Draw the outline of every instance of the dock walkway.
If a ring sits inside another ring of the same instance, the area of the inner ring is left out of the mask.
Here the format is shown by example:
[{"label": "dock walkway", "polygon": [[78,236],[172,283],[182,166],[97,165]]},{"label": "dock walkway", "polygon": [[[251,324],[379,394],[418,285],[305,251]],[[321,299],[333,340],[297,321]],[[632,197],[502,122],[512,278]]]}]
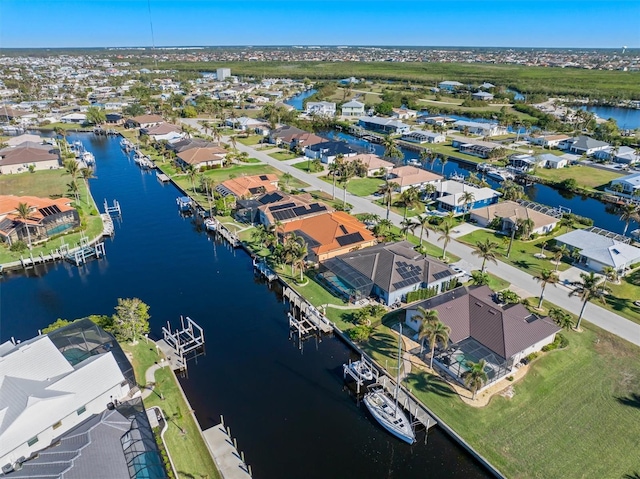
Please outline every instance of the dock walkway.
[{"label": "dock walkway", "polygon": [[202,432],[208,447],[223,478],[226,479],[251,479],[250,468],[244,462],[233,441],[222,423],[221,423]]},{"label": "dock walkway", "polygon": [[[404,387],[400,387],[398,391],[398,404],[402,406],[411,416],[413,421],[417,421],[427,429],[429,429],[437,425],[437,421],[427,412],[423,405],[416,400],[413,396],[407,393]],[[381,378],[380,383],[390,394],[392,398],[395,393],[395,381],[385,374]]]}]

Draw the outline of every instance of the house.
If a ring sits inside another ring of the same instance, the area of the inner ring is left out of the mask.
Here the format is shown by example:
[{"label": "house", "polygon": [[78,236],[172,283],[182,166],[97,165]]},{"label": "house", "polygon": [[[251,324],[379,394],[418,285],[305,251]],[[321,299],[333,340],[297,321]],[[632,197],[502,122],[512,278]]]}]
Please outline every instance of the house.
[{"label": "house", "polygon": [[355,100],[351,100],[351,101],[344,103],[341,108],[341,115],[344,117],[355,117],[357,118],[365,115],[365,104]]},{"label": "house", "polygon": [[607,266],[614,268],[622,276],[631,265],[640,262],[640,249],[625,242],[587,230],[575,230],[557,237],[555,242],[559,245],[565,245],[571,250],[579,250],[580,256],[579,262],[583,264],[595,272],[602,273]]},{"label": "house", "polygon": [[117,113],[106,113],[105,115],[106,123],[112,125],[118,125],[123,124],[124,120],[123,116],[121,114]]},{"label": "house", "polygon": [[510,166],[514,168],[524,172],[528,172],[537,166],[541,165],[541,160],[534,156],[527,154],[514,154],[509,156],[509,162]]},{"label": "house", "polygon": [[373,131],[381,132],[394,135],[397,134],[404,134],[411,131],[410,125],[405,124],[397,120],[385,118],[364,116],[359,118],[358,125],[366,129]]},{"label": "house", "polygon": [[31,168],[36,171],[41,170],[45,170],[56,169],[60,167],[60,160],[59,151],[51,145],[47,144],[34,143],[27,141],[16,146],[4,148],[0,151],[0,174],[11,174],[27,172]]},{"label": "house", "polygon": [[145,114],[141,115],[127,119],[125,123],[125,128],[148,128],[159,125],[164,122],[163,116],[152,114]]},{"label": "house", "polygon": [[157,125],[148,127],[140,128],[140,134],[147,134],[152,140],[157,142],[162,141],[168,141],[168,142],[184,138],[185,134],[179,126],[168,123],[161,123]]},{"label": "house", "polygon": [[[101,413],[113,406],[114,402],[128,399],[131,389],[136,385],[132,367],[115,339],[92,322],[88,319],[78,321],[50,333],[16,344],[8,341],[0,345],[0,408],[2,420],[0,424],[0,463],[4,472],[10,471],[12,467],[51,445],[58,438],[93,416]],[[60,454],[59,460],[64,460],[64,454]],[[38,474],[30,477],[42,477]]]},{"label": "house", "polygon": [[[80,225],[79,215],[75,208],[71,207],[72,200],[68,198],[59,198],[55,199],[26,196],[2,195],[0,199],[0,239],[10,245],[18,241],[22,241],[28,244],[42,240],[76,227]],[[29,215],[27,219],[21,218],[18,214],[19,203],[26,203],[29,207]]]},{"label": "house", "polygon": [[[478,187],[454,180],[445,180],[436,185],[437,189],[435,193],[439,211],[453,212],[455,214],[461,214],[473,209],[482,207],[497,203],[501,194],[493,189],[484,187]],[[463,201],[466,192],[473,194],[473,200],[469,203]]]},{"label": "house", "polygon": [[394,164],[381,158],[377,155],[373,154],[357,154],[357,155],[344,158],[343,162],[351,162],[360,161],[367,169],[367,176],[387,176],[395,166]]},{"label": "house", "polygon": [[225,149],[218,146],[211,147],[197,147],[188,149],[177,153],[178,162],[184,167],[191,166],[199,170],[204,168],[219,167],[223,167],[227,152]]},{"label": "house", "polygon": [[[280,192],[276,192],[264,195],[257,201],[262,203],[258,208],[258,222],[266,226],[274,225],[278,223],[283,224],[305,218],[309,218],[323,214],[335,212],[335,210],[323,203],[316,200],[308,193],[297,195],[287,195]],[[267,197],[271,197],[268,202]],[[276,200],[279,195],[280,199]]]},{"label": "house", "polygon": [[442,176],[426,170],[412,166],[407,165],[393,168],[390,172],[389,177],[389,181],[399,184],[399,191],[402,192],[412,187],[415,187],[421,189],[428,184],[437,184],[442,180]]},{"label": "house", "polygon": [[333,163],[338,155],[342,155],[344,157],[351,157],[357,155],[357,152],[350,147],[345,141],[325,141],[323,142],[314,144],[305,147],[305,156],[312,159],[320,159],[322,163],[327,164]]},{"label": "house", "polygon": [[611,185],[606,189],[609,191],[616,191],[611,189],[616,185],[620,185],[622,188],[622,192],[616,194],[621,194],[633,197],[638,197],[640,194],[640,173],[634,173],[629,175],[628,175],[615,179],[611,181]]},{"label": "house", "polygon": [[596,151],[604,150],[610,146],[608,143],[601,141],[582,135],[575,138],[568,142],[568,150],[572,153],[580,155],[592,156]]},{"label": "house", "polygon": [[463,120],[458,120],[453,123],[453,128],[459,131],[466,131],[470,134],[478,135],[488,137],[506,134],[507,133],[507,129],[497,123],[487,122],[478,122]]},{"label": "house", "polygon": [[219,146],[218,143],[209,141],[203,139],[195,138],[180,138],[167,143],[167,148],[177,153],[193,148],[203,148],[214,147]]},{"label": "house", "polygon": [[557,156],[549,154],[542,155],[538,155],[544,159],[544,164],[542,165],[546,168],[553,169],[563,168],[570,164],[568,158],[561,156]]},{"label": "house", "polygon": [[488,101],[490,101],[494,99],[494,95],[490,93],[483,91],[480,91],[476,92],[471,95],[473,100]]},{"label": "house", "polygon": [[438,348],[434,355],[434,362],[460,383],[464,384],[463,375],[468,369],[467,364],[470,360],[476,362],[482,359],[486,361],[485,372],[488,378],[485,387],[510,374],[516,369],[519,362],[530,354],[541,350],[546,345],[554,342],[556,334],[561,330],[549,317],[540,317],[531,313],[521,304],[503,306],[494,301],[494,293],[487,285],[474,288],[460,287],[411,306],[406,311],[406,324],[417,332],[420,326],[418,307],[437,311],[439,320],[451,329],[448,344]]},{"label": "house", "polygon": [[530,234],[546,234],[551,232],[556,226],[560,220],[561,216],[559,212],[555,215],[546,214],[524,206],[516,202],[510,201],[505,201],[482,207],[471,209],[470,214],[470,219],[476,221],[479,227],[487,227],[496,219],[501,219],[501,231],[512,231],[517,224],[517,220],[524,220],[529,219],[533,221],[533,227]]},{"label": "house", "polygon": [[323,264],[321,278],[329,287],[340,295],[354,301],[369,297],[376,297],[388,305],[398,303],[404,299],[407,293],[421,289],[431,289],[434,295],[444,291],[455,278],[457,273],[449,268],[444,262],[419,254],[408,240],[396,243],[381,244],[343,254],[327,260]]},{"label": "house", "polygon": [[392,110],[391,117],[395,119],[402,120],[415,119],[417,115],[417,111],[405,108],[393,108]]},{"label": "house", "polygon": [[60,122],[65,123],[67,123],[82,124],[86,122],[86,114],[82,113],[70,113],[66,115],[65,115],[60,118]]},{"label": "house", "polygon": [[218,185],[215,189],[223,196],[232,195],[239,199],[254,197],[266,193],[278,190],[278,177],[273,174],[262,174],[264,175],[243,176],[227,180]]},{"label": "house", "polygon": [[477,88],[487,90],[495,88],[495,85],[492,84],[487,82],[485,82]]},{"label": "house", "polygon": [[361,221],[345,212],[337,211],[296,220],[286,223],[279,229],[283,234],[294,233],[303,237],[308,246],[308,260],[315,262],[322,262],[335,256],[376,244],[376,238]]},{"label": "house", "polygon": [[566,135],[562,134],[556,134],[552,135],[531,136],[528,139],[532,144],[544,147],[545,148],[555,148],[559,146],[561,142],[568,140],[570,137]]},{"label": "house", "polygon": [[610,161],[617,163],[630,165],[635,163],[640,162],[640,154],[636,153],[636,149],[626,146],[615,147],[611,146],[608,148],[595,152],[593,156],[598,159]]},{"label": "house", "polygon": [[419,144],[426,143],[444,143],[446,140],[446,136],[441,133],[432,132],[428,131],[412,131],[401,136],[401,140]]},{"label": "house", "polygon": [[22,116],[29,115],[27,111],[20,110],[5,106],[0,109],[0,121],[5,121],[9,122],[13,120],[19,121]]},{"label": "house", "polygon": [[37,135],[31,134],[22,134],[17,136],[11,137],[4,142],[7,146],[12,147],[16,147],[28,142],[35,144],[42,144],[43,138]]},{"label": "house", "polygon": [[461,83],[456,81],[443,81],[438,84],[439,89],[444,90],[450,91],[454,91],[458,89],[459,88],[465,86]]},{"label": "house", "polygon": [[216,71],[216,79],[219,81],[223,81],[231,76],[231,72],[230,68],[217,68]]},{"label": "house", "polygon": [[498,146],[487,142],[465,142],[455,141],[451,143],[455,147],[462,153],[486,159],[490,158],[492,152],[498,148]]},{"label": "house", "polygon": [[331,117],[335,116],[336,112],[336,103],[332,102],[321,101],[319,102],[307,102],[306,104],[305,113],[309,115],[313,115]]},{"label": "house", "polygon": [[238,118],[228,118],[224,123],[231,128],[242,131],[254,131],[258,128],[266,126],[266,122],[247,117],[242,117]]}]

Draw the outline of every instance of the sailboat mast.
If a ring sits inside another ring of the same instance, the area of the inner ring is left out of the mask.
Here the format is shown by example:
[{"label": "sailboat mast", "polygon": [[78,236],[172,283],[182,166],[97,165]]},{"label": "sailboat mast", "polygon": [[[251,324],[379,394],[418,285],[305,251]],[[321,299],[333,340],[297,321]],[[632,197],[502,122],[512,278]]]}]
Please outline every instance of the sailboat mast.
[{"label": "sailboat mast", "polygon": [[402,330],[402,325],[403,324],[399,323],[399,329],[398,350],[398,354],[397,373],[395,389],[394,397],[395,401],[395,408],[397,412],[398,406],[398,397],[400,377],[401,357],[401,352]]}]

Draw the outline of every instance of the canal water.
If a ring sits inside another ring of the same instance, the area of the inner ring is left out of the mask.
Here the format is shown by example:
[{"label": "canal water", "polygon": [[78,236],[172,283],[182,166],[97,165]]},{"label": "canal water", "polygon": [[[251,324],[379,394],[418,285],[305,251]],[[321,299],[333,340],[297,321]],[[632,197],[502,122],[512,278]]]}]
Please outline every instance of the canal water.
[{"label": "canal water", "polygon": [[[594,225],[607,230],[622,234],[626,225],[619,219],[620,215],[619,209],[613,205],[604,203],[596,199],[558,190],[546,185],[536,184],[525,189],[528,198],[532,201],[554,207],[560,206],[570,209],[572,213],[594,219]],[[384,147],[358,138],[346,133],[332,130],[318,133],[324,137],[330,139],[337,139],[346,141],[358,151],[369,152],[382,156],[384,152]],[[428,169],[438,174],[443,174],[447,177],[454,175],[468,176],[472,172],[477,172],[475,166],[451,159],[444,164],[438,161],[431,164]],[[417,152],[400,147],[404,156],[402,162],[407,163],[413,160],[420,160]],[[485,179],[493,189],[499,188],[500,184],[490,178]],[[631,222],[628,231],[632,231],[640,226],[637,222]]]},{"label": "canal water", "polygon": [[204,327],[207,354],[189,365],[189,378],[180,380],[203,429],[218,423],[222,413],[256,477],[277,479],[346,477],[367,479],[382,477],[404,479],[430,477],[469,479],[490,477],[481,466],[437,427],[429,433],[428,441],[409,446],[388,435],[343,388],[341,365],[354,355],[338,338],[325,338],[320,342],[308,341],[300,351],[288,338],[286,311],[278,292],[254,278],[250,258],[243,252],[218,243],[177,212],[176,199],[180,194],[174,186],[160,184],[153,173],[144,173],[120,151],[117,138],[69,134],[69,141],[80,139],[96,156],[97,178],[90,182],[96,202],[119,200],[123,211],[122,222],[117,222],[115,238],[106,241],[107,257],[77,268],[65,262],[39,267],[27,274],[7,273],[0,279],[0,340],[27,339],[58,318],[73,319],[92,314],[112,314],[118,298],[137,297],[150,305],[152,336],[159,337],[160,329],[168,320],[176,327],[180,315],[188,315]]},{"label": "canal water", "polygon": [[624,130],[632,130],[640,128],[640,109],[635,109],[618,107],[600,106],[585,106],[581,108],[594,113],[599,117],[605,120],[612,118],[616,120],[618,127]]},{"label": "canal water", "polygon": [[303,101],[307,98],[315,94],[317,90],[311,89],[302,92],[284,101],[284,103],[289,105],[300,111],[304,110],[303,105]]}]

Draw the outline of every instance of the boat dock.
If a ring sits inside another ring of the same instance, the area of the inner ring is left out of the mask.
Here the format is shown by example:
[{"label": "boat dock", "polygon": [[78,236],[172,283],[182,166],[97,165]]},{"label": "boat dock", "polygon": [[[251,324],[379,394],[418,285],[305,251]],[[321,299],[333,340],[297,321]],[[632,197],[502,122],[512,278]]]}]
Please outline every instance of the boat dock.
[{"label": "boat dock", "polygon": [[[300,322],[305,320],[315,328],[323,333],[328,334],[333,332],[333,324],[318,310],[304,299],[296,292],[286,285],[283,290],[283,301],[288,300],[295,313],[296,308],[299,312],[299,319],[296,320]],[[291,316],[295,318],[295,314]]]},{"label": "boat dock", "polygon": [[231,436],[230,428],[224,424],[224,419],[221,415],[221,423],[208,429],[202,431],[203,436],[208,447],[215,461],[217,467],[224,479],[250,479],[252,476],[251,466],[247,465],[244,459],[244,452],[238,452],[237,440]]},{"label": "boat dock", "polygon": [[80,248],[66,254],[64,256],[65,259],[78,267],[84,264],[90,259],[94,257],[98,259],[106,255],[103,241],[91,246],[85,243],[81,244]]},{"label": "boat dock", "polygon": [[256,261],[255,257],[253,260],[253,265],[256,270],[270,282],[278,278],[277,274],[268,267],[264,261]]},{"label": "boat dock", "polygon": [[[400,387],[398,390],[398,404],[410,414],[414,421],[424,426],[427,430],[437,425],[437,421],[433,418],[421,403],[412,395],[406,391],[404,387]],[[381,378],[378,384],[382,385],[387,392],[393,397],[395,393],[395,381],[385,374]]]},{"label": "boat dock", "polygon": [[166,183],[170,181],[170,179],[166,174],[162,173],[157,173],[156,171],[156,176],[159,182],[160,181],[162,183]]}]

